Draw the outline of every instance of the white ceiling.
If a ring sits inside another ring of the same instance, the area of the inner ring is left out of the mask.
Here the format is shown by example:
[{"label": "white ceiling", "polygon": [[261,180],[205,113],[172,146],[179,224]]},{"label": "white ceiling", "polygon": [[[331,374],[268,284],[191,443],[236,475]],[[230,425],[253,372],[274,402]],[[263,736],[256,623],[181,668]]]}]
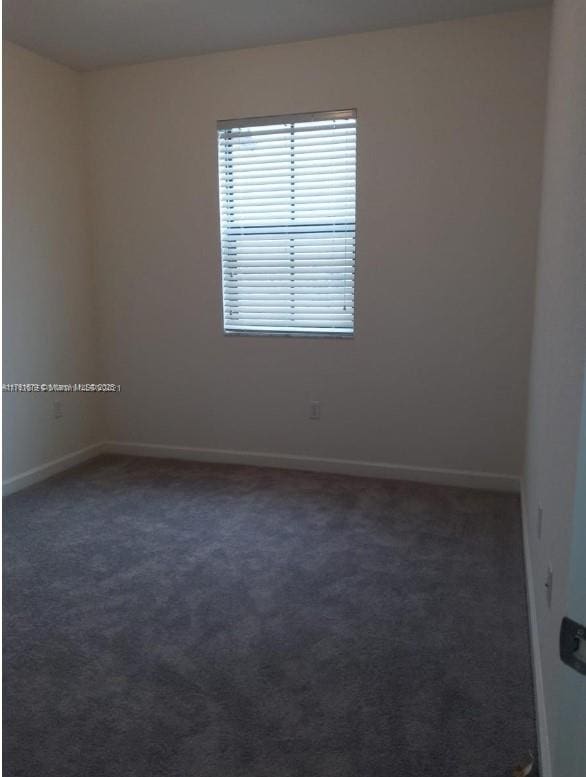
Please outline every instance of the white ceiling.
[{"label": "white ceiling", "polygon": [[398,25],[412,24],[515,10],[545,4],[548,0],[4,0],[4,34],[7,39],[69,66],[84,70],[114,65],[200,54],[204,53],[381,29]]}]

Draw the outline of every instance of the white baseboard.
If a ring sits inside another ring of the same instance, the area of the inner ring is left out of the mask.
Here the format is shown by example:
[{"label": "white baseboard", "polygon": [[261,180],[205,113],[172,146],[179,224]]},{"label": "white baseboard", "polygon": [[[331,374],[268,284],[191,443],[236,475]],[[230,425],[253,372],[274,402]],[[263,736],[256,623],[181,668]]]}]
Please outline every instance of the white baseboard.
[{"label": "white baseboard", "polygon": [[552,762],[546,711],[540,644],[539,640],[535,594],[529,538],[529,517],[527,513],[527,501],[523,486],[521,492],[521,503],[523,538],[526,580],[527,601],[529,620],[530,639],[534,686],[538,743],[540,767],[539,772],[540,777],[553,777]]},{"label": "white baseboard", "polygon": [[113,441],[104,443],[104,452],[147,457],[179,459],[204,462],[239,464],[321,472],[387,479],[396,479],[489,490],[494,490],[518,493],[520,486],[519,478],[511,475],[448,469],[412,467],[387,463],[315,457],[277,453],[228,450]]},{"label": "white baseboard", "polygon": [[3,494],[8,495],[46,479],[56,474],[93,458],[101,453],[103,449],[102,443],[98,443],[78,450],[63,456],[4,480],[3,483]]},{"label": "white baseboard", "polygon": [[214,449],[112,441],[91,445],[14,476],[3,481],[3,494],[8,495],[97,456],[101,453],[110,453],[148,457],[177,459],[215,463],[239,464],[321,472],[387,479],[395,479],[453,486],[518,493],[520,488],[518,477],[512,475],[451,469],[416,467],[380,462],[315,457],[276,453]]}]

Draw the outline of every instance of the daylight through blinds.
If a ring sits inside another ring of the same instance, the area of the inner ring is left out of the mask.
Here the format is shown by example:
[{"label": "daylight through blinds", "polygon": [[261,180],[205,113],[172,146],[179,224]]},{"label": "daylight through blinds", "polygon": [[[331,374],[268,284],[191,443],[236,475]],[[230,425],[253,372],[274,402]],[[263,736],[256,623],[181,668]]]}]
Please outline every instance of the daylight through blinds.
[{"label": "daylight through blinds", "polygon": [[225,331],[236,332],[352,334],[354,322],[355,206],[356,184],[356,118],[354,110],[331,113],[218,123],[218,136],[224,321]]}]

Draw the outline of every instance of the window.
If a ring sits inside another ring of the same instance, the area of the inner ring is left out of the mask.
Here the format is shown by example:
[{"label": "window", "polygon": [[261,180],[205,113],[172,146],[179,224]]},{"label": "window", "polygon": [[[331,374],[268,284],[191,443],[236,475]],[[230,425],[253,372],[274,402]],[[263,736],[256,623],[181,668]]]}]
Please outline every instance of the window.
[{"label": "window", "polygon": [[337,111],[325,113],[218,122],[218,137],[224,326],[229,333],[351,335],[354,329],[355,200],[356,188],[356,111]]}]

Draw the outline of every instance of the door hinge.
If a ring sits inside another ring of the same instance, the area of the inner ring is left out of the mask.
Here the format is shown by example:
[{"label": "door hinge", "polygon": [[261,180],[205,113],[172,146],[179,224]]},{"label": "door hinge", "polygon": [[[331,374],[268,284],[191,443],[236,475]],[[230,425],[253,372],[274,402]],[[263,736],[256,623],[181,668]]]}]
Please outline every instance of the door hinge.
[{"label": "door hinge", "polygon": [[574,621],[567,617],[563,617],[560,630],[560,657],[563,662],[580,673],[586,675],[586,627]]}]

